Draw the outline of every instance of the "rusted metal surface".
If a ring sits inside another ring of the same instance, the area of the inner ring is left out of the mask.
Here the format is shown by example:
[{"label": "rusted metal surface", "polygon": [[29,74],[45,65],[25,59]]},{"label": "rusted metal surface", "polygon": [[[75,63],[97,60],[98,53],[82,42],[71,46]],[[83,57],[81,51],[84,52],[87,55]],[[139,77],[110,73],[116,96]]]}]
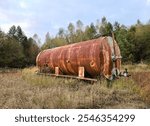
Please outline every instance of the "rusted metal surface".
[{"label": "rusted metal surface", "polygon": [[[55,73],[55,67],[59,67],[59,74],[62,75],[73,75],[78,76],[79,74],[79,67],[84,67],[84,76],[87,77],[94,78],[98,76],[99,75],[103,75],[106,77],[110,77],[112,74],[112,70],[114,67],[120,70],[121,62],[121,57],[120,50],[115,40],[113,45],[113,39],[110,37],[100,37],[100,38],[82,42],[77,43],[64,46],[45,50],[39,53],[36,60],[37,65],[39,68],[41,72],[46,69],[51,73]],[[113,59],[115,56],[115,61],[113,64]],[[113,46],[115,46],[115,52],[113,47]]]}]

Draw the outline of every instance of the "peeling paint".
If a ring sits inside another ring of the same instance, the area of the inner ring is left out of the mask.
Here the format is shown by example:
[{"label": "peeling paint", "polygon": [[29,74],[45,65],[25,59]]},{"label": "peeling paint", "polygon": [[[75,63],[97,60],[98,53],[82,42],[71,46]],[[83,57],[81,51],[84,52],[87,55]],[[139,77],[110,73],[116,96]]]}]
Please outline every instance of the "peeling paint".
[{"label": "peeling paint", "polygon": [[[101,38],[86,41],[72,44],[59,47],[51,49],[44,50],[43,52],[39,53],[38,57],[37,55],[36,63],[39,68],[40,69],[44,69],[46,63],[50,69],[51,73],[54,73],[55,69],[55,67],[58,67],[63,75],[73,75],[78,76],[78,72],[79,67],[84,67],[85,75],[86,76],[93,78],[94,78],[100,75],[109,76],[111,76],[113,67],[118,68],[116,69],[120,70],[121,64],[121,58],[120,50],[118,45],[115,40],[115,51],[113,50],[112,42],[112,38],[110,37],[99,37]],[[112,58],[113,54],[116,58],[115,62],[113,62]],[[116,53],[115,55],[114,52]]]}]

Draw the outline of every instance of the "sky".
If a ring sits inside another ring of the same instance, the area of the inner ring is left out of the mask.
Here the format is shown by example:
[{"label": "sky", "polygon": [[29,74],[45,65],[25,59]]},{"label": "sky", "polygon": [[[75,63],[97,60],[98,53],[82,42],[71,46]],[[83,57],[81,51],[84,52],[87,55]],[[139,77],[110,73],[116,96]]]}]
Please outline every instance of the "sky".
[{"label": "sky", "polygon": [[150,19],[150,0],[0,0],[0,28],[7,33],[9,29],[12,25],[21,26],[21,27],[24,32],[28,37],[32,37],[35,33],[40,37],[42,42],[44,42],[44,39],[47,32],[49,32],[51,36],[55,36],[60,28],[65,28],[65,30],[70,22],[71,22],[75,24],[79,19],[86,25],[90,24],[92,22],[96,23],[97,19],[101,20],[102,17],[105,16],[107,20],[111,22],[112,24],[116,21],[127,26],[129,26],[136,23],[138,18],[142,23],[147,23]]}]

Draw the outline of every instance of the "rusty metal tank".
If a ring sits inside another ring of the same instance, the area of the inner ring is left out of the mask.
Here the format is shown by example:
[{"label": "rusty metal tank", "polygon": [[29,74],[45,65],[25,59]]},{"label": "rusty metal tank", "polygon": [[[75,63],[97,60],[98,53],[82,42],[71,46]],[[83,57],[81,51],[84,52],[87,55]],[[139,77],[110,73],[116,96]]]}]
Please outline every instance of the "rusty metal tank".
[{"label": "rusty metal tank", "polygon": [[112,76],[112,72],[114,68],[118,71],[120,70],[121,64],[121,56],[119,47],[117,43],[112,37],[107,36],[105,37],[99,37],[99,38],[81,42],[63,46],[45,50],[40,52],[37,57],[36,59],[36,63],[41,72],[45,71],[47,72],[54,73],[56,67],[60,69],[60,74],[65,75],[73,75],[78,76],[79,71],[79,67],[84,67],[84,69],[85,77],[89,77],[94,78],[100,75],[102,75],[108,78]]}]

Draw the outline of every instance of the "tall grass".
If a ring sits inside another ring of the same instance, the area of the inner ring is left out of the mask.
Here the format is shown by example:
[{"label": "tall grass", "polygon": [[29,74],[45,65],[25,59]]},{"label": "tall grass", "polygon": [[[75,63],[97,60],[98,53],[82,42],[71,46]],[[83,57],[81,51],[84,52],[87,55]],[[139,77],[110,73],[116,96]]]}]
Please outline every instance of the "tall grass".
[{"label": "tall grass", "polygon": [[122,65],[122,69],[126,68],[131,72],[150,72],[150,64],[137,64],[131,65],[133,64],[130,64],[126,65]]},{"label": "tall grass", "polygon": [[[134,78],[134,76],[129,78],[123,78],[116,80],[112,83],[112,87],[107,88],[107,83],[105,79],[92,84],[82,81],[74,79],[58,78],[52,77],[50,76],[38,75],[34,72],[38,69],[35,67],[30,68],[26,68],[22,70],[18,70],[16,73],[12,72],[5,73],[0,73],[0,108],[149,108],[150,102],[148,102],[149,98],[149,92],[146,92],[148,88],[144,86],[142,87],[137,84],[139,81]],[[143,81],[140,82],[143,83]]]},{"label": "tall grass", "polygon": [[[146,106],[143,101],[143,100],[140,96],[140,91],[139,86],[135,84],[133,80],[130,78],[124,78],[117,80],[113,82],[113,86],[110,88],[107,87],[107,83],[106,80],[99,81],[93,84],[90,84],[79,80],[62,78],[57,78],[48,76],[40,75],[36,75],[34,71],[36,70],[32,69],[24,69],[23,72],[22,76],[24,80],[25,80],[32,85],[36,86],[42,89],[45,88],[50,92],[44,94],[43,101],[45,101],[48,108],[145,108]],[[46,98],[47,100],[44,99]]]}]

